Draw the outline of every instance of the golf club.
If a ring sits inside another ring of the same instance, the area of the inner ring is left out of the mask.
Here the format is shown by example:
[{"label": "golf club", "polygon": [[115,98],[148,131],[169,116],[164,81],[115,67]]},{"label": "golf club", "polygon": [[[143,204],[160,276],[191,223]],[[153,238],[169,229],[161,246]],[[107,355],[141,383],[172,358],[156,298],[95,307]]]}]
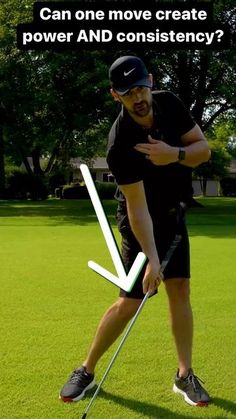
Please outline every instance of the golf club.
[{"label": "golf club", "polygon": [[[131,321],[120,343],[109,364],[96,390],[88,405],[85,410],[83,414],[82,419],[85,419],[92,405],[100,390],[100,389],[104,382],[108,374],[118,355],[125,341],[130,333],[132,328],[144,306],[147,300],[150,296],[151,295],[147,292],[140,305],[137,311]],[[176,234],[176,235],[167,252],[166,255],[161,264],[160,272],[163,273],[165,269],[175,250],[182,238],[181,234]]]}]

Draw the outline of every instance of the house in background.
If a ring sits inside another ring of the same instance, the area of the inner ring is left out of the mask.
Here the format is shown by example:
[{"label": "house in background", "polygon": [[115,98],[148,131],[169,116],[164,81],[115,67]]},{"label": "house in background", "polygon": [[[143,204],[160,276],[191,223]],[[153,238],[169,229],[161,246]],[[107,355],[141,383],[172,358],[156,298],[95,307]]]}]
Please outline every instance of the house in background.
[{"label": "house in background", "polygon": [[[86,163],[89,167],[94,180],[104,182],[114,182],[114,177],[110,172],[105,157],[98,157],[88,162],[78,158],[71,159],[71,164],[73,171],[73,177],[72,175],[73,182],[78,182],[83,180],[81,173],[79,168],[81,163]],[[217,180],[208,179],[207,183],[206,192],[206,196],[220,196],[221,191],[220,190],[220,182]],[[193,185],[194,196],[202,195],[202,186],[200,180],[193,180],[192,187]],[[236,159],[232,159],[229,169],[229,177],[236,177]]]},{"label": "house in background", "polygon": [[[80,169],[80,165],[83,163],[87,164],[94,180],[101,182],[114,182],[115,180],[108,167],[105,157],[98,157],[91,160],[85,160],[78,158],[72,158],[70,161],[71,169],[71,173],[69,174],[68,183],[77,183],[83,181],[83,178]],[[206,186],[206,196],[210,197],[219,196],[222,194],[220,183],[219,180],[208,179]],[[203,194],[203,188],[200,179],[195,179],[192,181],[193,193],[194,196],[199,196]],[[228,169],[228,177],[232,178],[236,178],[236,159],[232,159],[230,165]],[[33,162],[31,157],[27,158],[30,167],[33,169]],[[39,163],[43,166],[45,164],[45,160],[41,159]],[[20,167],[25,170],[23,162]]]},{"label": "house in background", "polygon": [[232,159],[230,164],[229,171],[229,176],[235,178],[236,178],[236,159]]},{"label": "house in background", "polygon": [[[206,185],[206,191],[205,196],[211,197],[220,196],[220,182],[217,180],[208,179]],[[193,196],[198,196],[203,195],[203,188],[202,181],[199,179],[194,179],[192,182],[193,192]]]},{"label": "house in background", "polygon": [[91,172],[93,179],[97,181],[104,182],[114,182],[114,178],[109,169],[105,157],[98,157],[94,159],[89,161],[86,161],[79,158],[74,158],[70,160],[71,165],[73,170],[72,179],[73,183],[79,182],[83,180],[80,170],[80,165],[83,163],[87,164]]},{"label": "house in background", "polygon": [[[220,181],[218,180],[209,179],[207,180],[206,189],[206,196],[212,197],[221,195],[221,190]],[[192,184],[194,193],[194,196],[197,196],[202,195],[202,187],[201,182],[198,178],[197,180],[193,180]],[[228,175],[229,177],[236,178],[236,159],[232,159],[230,165],[228,169]]]}]

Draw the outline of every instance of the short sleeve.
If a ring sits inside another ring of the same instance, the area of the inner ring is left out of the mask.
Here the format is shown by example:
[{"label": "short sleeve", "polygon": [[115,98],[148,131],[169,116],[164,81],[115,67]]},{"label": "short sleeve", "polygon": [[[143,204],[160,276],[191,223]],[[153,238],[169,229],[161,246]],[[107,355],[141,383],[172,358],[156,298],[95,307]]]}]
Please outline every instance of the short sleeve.
[{"label": "short sleeve", "polygon": [[118,147],[114,146],[109,149],[107,156],[107,160],[108,166],[111,172],[115,178],[118,185],[131,184],[143,180],[143,156],[139,153],[133,149],[124,147]]},{"label": "short sleeve", "polygon": [[196,124],[191,114],[184,104],[181,99],[179,99],[176,95],[171,92],[163,91],[160,96],[160,99],[162,104],[162,108],[165,114],[168,115],[169,123],[174,131],[175,131],[176,135],[182,136],[193,128]]},{"label": "short sleeve", "polygon": [[134,146],[139,142],[144,142],[143,132],[139,126],[130,118],[126,112],[122,112],[120,114],[114,123],[109,133],[108,143],[107,158],[108,166],[118,185],[132,184],[143,180],[145,171],[145,156],[135,150]]}]

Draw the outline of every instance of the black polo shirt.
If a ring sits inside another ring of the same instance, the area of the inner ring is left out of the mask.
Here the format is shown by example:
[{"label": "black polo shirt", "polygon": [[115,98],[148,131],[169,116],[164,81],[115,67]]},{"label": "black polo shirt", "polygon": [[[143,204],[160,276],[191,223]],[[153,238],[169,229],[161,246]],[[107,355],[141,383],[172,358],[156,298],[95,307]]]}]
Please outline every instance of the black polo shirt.
[{"label": "black polo shirt", "polygon": [[115,178],[118,185],[131,184],[139,181],[143,181],[149,210],[152,216],[158,211],[162,211],[177,205],[181,200],[186,201],[191,194],[192,190],[191,185],[191,169],[178,163],[173,163],[163,166],[154,165],[144,155],[133,148],[138,143],[148,143],[148,135],[150,134],[155,139],[160,139],[172,146],[181,147],[181,136],[189,131],[195,126],[195,122],[180,99],[170,92],[166,91],[154,91],[153,96],[154,127],[150,129],[144,129],[133,120],[123,107],[111,129],[109,135],[107,158],[108,165]]}]

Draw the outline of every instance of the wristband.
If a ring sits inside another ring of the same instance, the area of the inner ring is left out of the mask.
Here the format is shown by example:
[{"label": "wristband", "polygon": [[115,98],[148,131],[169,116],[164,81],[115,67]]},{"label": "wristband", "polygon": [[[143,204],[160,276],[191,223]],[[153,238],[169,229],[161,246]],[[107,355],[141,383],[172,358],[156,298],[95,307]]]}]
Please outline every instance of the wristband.
[{"label": "wristband", "polygon": [[179,148],[178,159],[178,161],[181,161],[185,160],[186,154],[185,150],[183,148]]}]

